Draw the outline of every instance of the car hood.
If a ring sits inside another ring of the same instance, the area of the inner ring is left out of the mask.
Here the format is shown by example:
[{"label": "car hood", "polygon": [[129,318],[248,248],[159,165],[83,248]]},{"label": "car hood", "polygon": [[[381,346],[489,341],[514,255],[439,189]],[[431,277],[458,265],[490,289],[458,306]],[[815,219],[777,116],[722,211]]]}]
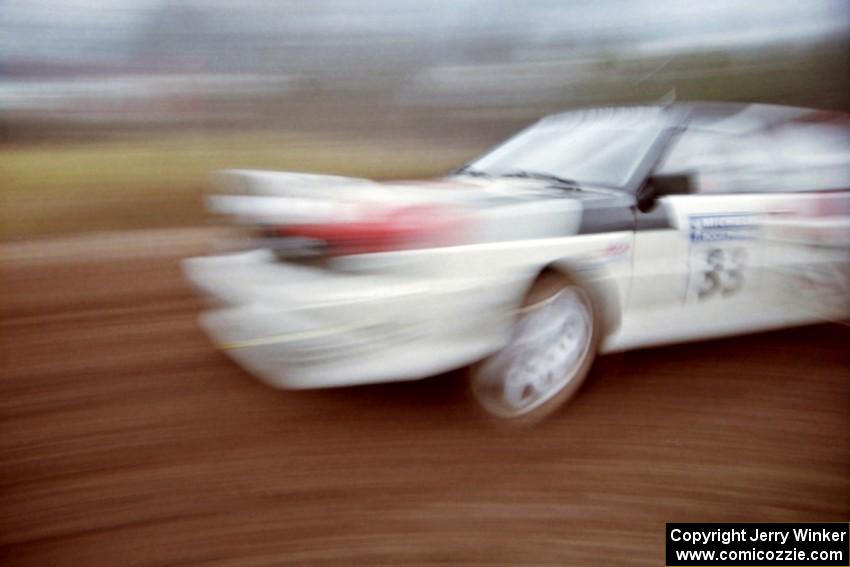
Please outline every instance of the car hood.
[{"label": "car hood", "polygon": [[381,182],[357,178],[299,173],[246,170],[229,170],[217,173],[214,182],[217,191],[209,198],[209,206],[214,212],[226,215],[234,223],[262,227],[301,226],[326,223],[359,225],[363,218],[391,215],[397,210],[436,207],[442,215],[462,217],[467,225],[474,228],[467,231],[468,242],[481,242],[561,236],[579,233],[586,212],[610,207],[625,211],[627,198],[621,193],[602,190],[577,190],[555,186],[549,180],[455,176],[426,180]]},{"label": "car hood", "polygon": [[381,206],[398,206],[431,203],[436,204],[443,203],[461,206],[493,206],[540,198],[564,198],[587,199],[600,195],[595,192],[564,191],[543,180],[516,178],[479,178],[468,176],[455,176],[431,179],[381,182],[360,178],[303,173],[254,170],[228,170],[215,173],[213,180],[213,193],[209,200],[210,208],[215,212],[263,215],[270,214],[295,205],[300,201],[322,201]]}]

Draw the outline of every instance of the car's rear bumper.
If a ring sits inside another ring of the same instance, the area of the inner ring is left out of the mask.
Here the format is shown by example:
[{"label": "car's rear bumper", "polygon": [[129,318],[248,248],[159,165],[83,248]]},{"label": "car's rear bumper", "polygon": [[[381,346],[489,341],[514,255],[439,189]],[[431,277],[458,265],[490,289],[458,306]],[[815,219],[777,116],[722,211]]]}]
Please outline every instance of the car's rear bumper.
[{"label": "car's rear bumper", "polygon": [[258,251],[233,255],[185,260],[183,268],[188,278],[211,299],[212,308],[201,316],[201,324],[216,344],[241,365],[274,387],[314,388],[417,379],[467,365],[500,347],[509,338],[511,314],[509,308],[521,291],[514,283],[452,278],[444,279],[382,275],[355,275],[277,262],[268,252]]}]

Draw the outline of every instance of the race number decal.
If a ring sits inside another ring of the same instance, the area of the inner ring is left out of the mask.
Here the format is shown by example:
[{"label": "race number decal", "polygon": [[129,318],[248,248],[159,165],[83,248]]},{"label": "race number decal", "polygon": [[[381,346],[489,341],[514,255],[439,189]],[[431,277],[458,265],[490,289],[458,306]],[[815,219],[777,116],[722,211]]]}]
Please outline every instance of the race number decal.
[{"label": "race number decal", "polygon": [[744,287],[745,283],[744,271],[746,267],[747,253],[746,249],[742,247],[713,247],[711,248],[701,248],[692,253],[690,276],[689,296],[694,300],[702,301],[715,297],[726,297],[736,293]]},{"label": "race number decal", "polygon": [[749,213],[731,214],[697,215],[690,217],[689,235],[691,243],[688,261],[688,280],[685,302],[702,301],[733,296],[745,288],[748,253],[747,241],[754,239],[757,233],[755,216]]}]

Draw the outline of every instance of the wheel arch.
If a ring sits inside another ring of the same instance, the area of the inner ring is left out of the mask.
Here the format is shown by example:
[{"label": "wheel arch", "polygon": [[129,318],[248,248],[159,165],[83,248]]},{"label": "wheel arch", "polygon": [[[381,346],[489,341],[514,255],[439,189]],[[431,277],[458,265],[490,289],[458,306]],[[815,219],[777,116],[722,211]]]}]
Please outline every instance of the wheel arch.
[{"label": "wheel arch", "polygon": [[588,270],[583,270],[579,264],[565,258],[553,261],[541,267],[529,281],[526,292],[547,273],[555,273],[566,277],[581,286],[587,293],[593,303],[593,308],[601,323],[603,338],[613,333],[619,328],[622,318],[622,307],[615,283],[610,279],[592,277]]}]

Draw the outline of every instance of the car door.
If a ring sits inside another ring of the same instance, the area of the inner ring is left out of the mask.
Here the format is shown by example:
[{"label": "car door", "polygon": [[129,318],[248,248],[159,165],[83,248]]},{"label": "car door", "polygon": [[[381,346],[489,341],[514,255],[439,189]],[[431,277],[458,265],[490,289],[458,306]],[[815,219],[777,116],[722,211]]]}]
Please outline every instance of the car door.
[{"label": "car door", "polygon": [[753,164],[766,159],[761,137],[741,136],[690,127],[673,140],[654,170],[656,174],[686,174],[691,182],[690,194],[661,196],[650,209],[637,213],[632,286],[624,319],[623,346],[628,347],[675,342],[751,331],[777,324],[773,298],[764,294],[771,269],[771,258],[762,239],[762,222],[777,204],[763,194],[745,192],[747,178],[753,176]]}]

